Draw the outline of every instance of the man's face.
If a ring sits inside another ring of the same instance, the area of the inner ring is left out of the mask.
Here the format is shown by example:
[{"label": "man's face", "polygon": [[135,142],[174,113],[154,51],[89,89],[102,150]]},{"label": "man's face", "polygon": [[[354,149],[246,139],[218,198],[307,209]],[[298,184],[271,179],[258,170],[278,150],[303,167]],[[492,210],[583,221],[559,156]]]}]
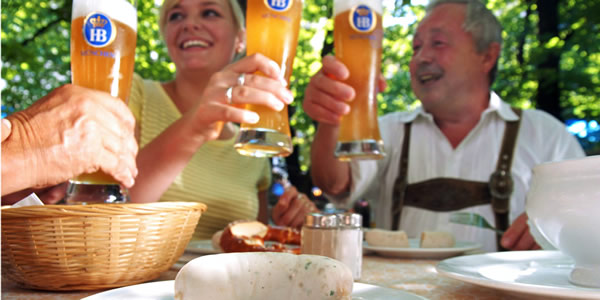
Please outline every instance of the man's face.
[{"label": "man's face", "polygon": [[441,4],[427,15],[419,25],[413,40],[413,55],[410,63],[411,85],[414,93],[422,102],[425,109],[429,111],[439,109],[458,101],[467,101],[472,95],[474,88],[481,89],[481,84],[487,85],[487,71],[483,65],[484,55],[477,53],[472,36],[461,27],[465,20],[466,4]]}]

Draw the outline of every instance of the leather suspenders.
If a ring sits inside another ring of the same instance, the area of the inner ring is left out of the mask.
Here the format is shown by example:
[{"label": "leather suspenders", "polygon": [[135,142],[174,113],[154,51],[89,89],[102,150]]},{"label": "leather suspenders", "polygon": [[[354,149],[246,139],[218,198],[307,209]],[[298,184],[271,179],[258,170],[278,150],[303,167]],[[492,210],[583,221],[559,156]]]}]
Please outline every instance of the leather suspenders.
[{"label": "leather suspenders", "polygon": [[[462,180],[454,178],[436,178],[408,185],[407,176],[409,161],[409,150],[411,130],[411,123],[405,123],[405,133],[400,160],[399,173],[394,186],[394,201],[392,211],[392,230],[398,230],[402,208],[404,206],[411,206],[436,211],[454,211],[469,207],[491,203],[495,216],[496,227],[505,231],[509,225],[509,203],[513,188],[513,182],[510,171],[520,123],[522,110],[512,108],[514,112],[519,116],[519,120],[507,122],[500,153],[497,162],[496,170],[492,173],[488,182],[481,182]],[[498,249],[501,249],[499,242],[502,237],[498,236]]]},{"label": "leather suspenders", "polygon": [[399,173],[394,185],[393,197],[392,216],[392,230],[398,230],[402,209],[404,205],[405,194],[407,189],[407,173],[409,164],[408,157],[409,148],[411,132],[411,128],[412,122],[404,124],[404,137],[402,147],[401,157],[400,158]]}]

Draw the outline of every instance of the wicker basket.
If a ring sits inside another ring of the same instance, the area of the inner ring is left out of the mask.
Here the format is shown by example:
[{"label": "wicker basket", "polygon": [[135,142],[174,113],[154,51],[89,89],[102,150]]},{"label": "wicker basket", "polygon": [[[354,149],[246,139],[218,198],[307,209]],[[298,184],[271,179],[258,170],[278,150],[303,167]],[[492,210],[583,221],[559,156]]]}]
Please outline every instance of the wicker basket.
[{"label": "wicker basket", "polygon": [[201,214],[206,208],[205,204],[186,202],[162,202],[145,204],[48,205],[13,208],[3,206],[1,216],[1,238],[2,276],[11,280],[27,288],[58,291],[103,289],[134,284],[154,279],[173,265],[183,253],[193,233]]}]

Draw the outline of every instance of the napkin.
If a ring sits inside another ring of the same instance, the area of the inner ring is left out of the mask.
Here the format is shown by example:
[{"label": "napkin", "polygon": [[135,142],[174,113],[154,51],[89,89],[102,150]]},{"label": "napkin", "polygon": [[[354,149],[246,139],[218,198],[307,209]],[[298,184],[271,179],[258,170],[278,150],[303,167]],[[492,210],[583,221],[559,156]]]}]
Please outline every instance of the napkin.
[{"label": "napkin", "polygon": [[31,194],[23,199],[12,205],[12,207],[20,207],[27,206],[40,205],[44,205],[44,204],[35,193],[31,193]]}]

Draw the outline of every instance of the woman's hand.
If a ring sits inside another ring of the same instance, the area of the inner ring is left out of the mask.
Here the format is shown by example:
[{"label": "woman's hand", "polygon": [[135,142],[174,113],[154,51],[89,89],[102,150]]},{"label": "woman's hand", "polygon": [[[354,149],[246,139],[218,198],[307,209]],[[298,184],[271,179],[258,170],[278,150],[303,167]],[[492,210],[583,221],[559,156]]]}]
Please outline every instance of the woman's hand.
[{"label": "woman's hand", "polygon": [[305,216],[306,214],[319,211],[316,206],[305,194],[299,193],[295,187],[291,186],[290,185],[280,197],[277,203],[273,208],[272,213],[272,217],[275,224],[281,226],[286,226],[300,228],[304,222]]},{"label": "woman's hand", "polygon": [[[293,101],[293,94],[286,88],[287,83],[283,77],[283,73],[275,62],[260,54],[255,54],[244,58],[228,66],[221,71],[216,73],[212,76],[195,108],[183,117],[191,119],[200,136],[204,137],[208,140],[216,139],[219,135],[222,128],[223,122],[246,123],[253,124],[258,122],[260,116],[255,112],[243,109],[242,105],[249,104],[265,106],[275,111],[280,111]],[[261,75],[254,73],[259,71]]]},{"label": "woman's hand", "polygon": [[127,187],[132,186],[137,173],[135,159],[138,149],[134,134],[134,118],[127,106],[121,101],[106,93],[68,84],[58,88],[25,110],[15,113],[8,117],[12,125],[12,132],[2,144],[2,174],[3,180],[2,195],[30,187],[41,187],[58,184],[83,173],[90,173],[101,170],[110,175]]}]

